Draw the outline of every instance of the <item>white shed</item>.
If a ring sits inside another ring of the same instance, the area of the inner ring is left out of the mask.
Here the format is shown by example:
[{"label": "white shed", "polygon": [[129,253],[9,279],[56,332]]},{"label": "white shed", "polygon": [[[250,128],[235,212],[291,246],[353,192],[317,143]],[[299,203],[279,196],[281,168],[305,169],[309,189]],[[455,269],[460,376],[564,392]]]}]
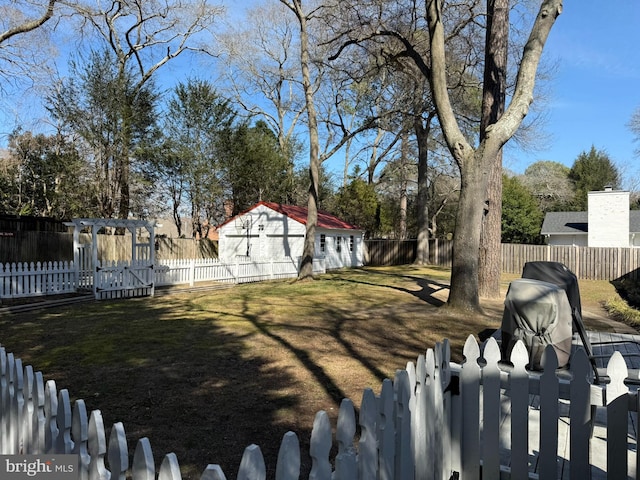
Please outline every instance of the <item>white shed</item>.
[{"label": "white shed", "polygon": [[[288,257],[297,258],[302,256],[306,231],[307,208],[268,202],[259,202],[248,210],[228,220],[218,227],[219,239],[219,258],[226,259],[241,256],[260,258],[279,258]],[[364,257],[363,251],[364,247],[363,239],[364,231],[332,215],[318,211],[318,223],[315,235],[315,257],[325,257],[325,264],[327,269],[362,266]]]}]

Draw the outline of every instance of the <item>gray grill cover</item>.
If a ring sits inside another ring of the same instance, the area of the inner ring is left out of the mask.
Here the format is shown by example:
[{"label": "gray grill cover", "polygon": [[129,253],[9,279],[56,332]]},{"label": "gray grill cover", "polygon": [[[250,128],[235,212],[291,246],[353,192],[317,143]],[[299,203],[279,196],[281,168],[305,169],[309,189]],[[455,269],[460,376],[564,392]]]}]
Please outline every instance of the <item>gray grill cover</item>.
[{"label": "gray grill cover", "polygon": [[553,345],[558,358],[559,367],[565,367],[568,363],[571,350],[572,338],[572,311],[565,290],[554,284],[532,279],[519,279],[511,282],[505,300],[505,307],[502,322],[502,353],[503,359],[508,360],[512,349],[517,340],[522,340],[529,351],[529,369],[542,370],[542,355],[546,345]]}]

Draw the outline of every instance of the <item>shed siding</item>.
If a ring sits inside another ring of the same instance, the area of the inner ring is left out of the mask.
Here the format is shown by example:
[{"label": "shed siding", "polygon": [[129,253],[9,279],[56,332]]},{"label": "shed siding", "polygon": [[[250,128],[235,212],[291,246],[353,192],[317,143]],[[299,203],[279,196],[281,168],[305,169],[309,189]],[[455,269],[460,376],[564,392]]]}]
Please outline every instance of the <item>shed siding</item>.
[{"label": "shed siding", "polygon": [[[306,232],[305,225],[264,205],[258,205],[257,207],[227,223],[220,228],[219,253],[220,258],[230,258],[246,255],[257,258],[278,258],[287,257],[297,258],[302,256]],[[315,257],[325,257],[326,269],[363,266],[364,262],[364,251],[363,232],[358,230],[340,229],[332,229],[317,227],[315,238]]]},{"label": "shed siding", "polygon": [[[240,255],[244,256],[248,254],[257,258],[266,258],[298,257],[302,252],[302,246],[304,241],[305,229],[304,225],[264,206],[260,205],[254,209],[238,217],[220,228],[219,254],[220,258],[230,258]],[[247,251],[247,243],[249,243],[249,248]]]},{"label": "shed siding", "polygon": [[[334,269],[348,267],[361,267],[364,263],[364,259],[363,250],[364,246],[362,233],[358,231],[342,230],[320,230],[316,235],[316,256],[324,256],[326,261],[326,269]],[[322,235],[324,235],[324,252],[322,249]]]}]

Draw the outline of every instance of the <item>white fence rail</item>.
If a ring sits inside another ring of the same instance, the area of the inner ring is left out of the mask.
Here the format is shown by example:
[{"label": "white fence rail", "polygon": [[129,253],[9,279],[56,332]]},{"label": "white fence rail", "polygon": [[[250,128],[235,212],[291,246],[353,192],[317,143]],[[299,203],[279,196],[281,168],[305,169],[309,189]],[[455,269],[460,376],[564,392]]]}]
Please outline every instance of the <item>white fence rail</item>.
[{"label": "white fence rail", "polygon": [[[0,264],[0,298],[18,298],[43,295],[51,295],[75,292],[79,289],[96,287],[101,299],[128,296],[126,292],[130,290],[131,295],[144,291],[147,295],[152,294],[152,285],[157,286],[185,284],[193,285],[198,282],[245,283],[272,279],[295,278],[299,270],[299,259],[288,258],[276,259],[256,259],[240,257],[229,261],[214,259],[182,260],[160,260],[154,267],[152,272],[148,265],[137,265],[130,262],[106,262],[90,272],[82,268],[76,268],[73,262],[23,263]],[[316,258],[313,263],[314,274],[325,273],[325,258]]]},{"label": "white fence rail", "polygon": [[[591,420],[592,406],[606,409],[606,462],[600,471],[602,478],[636,478],[638,458],[635,433],[628,433],[627,416],[638,411],[638,395],[623,384],[628,371],[618,352],[611,357],[608,370],[611,381],[607,386],[592,385],[587,379],[591,368],[584,352],[580,349],[571,361],[571,374],[560,377],[556,372],[557,360],[552,346],[546,350],[547,370],[542,374],[531,374],[524,369],[529,357],[521,342],[515,347],[511,360],[514,366],[507,371],[499,363],[499,349],[494,339],[489,340],[482,350],[471,336],[464,348],[465,362],[461,365],[449,362],[449,349],[446,341],[397,372],[394,381],[385,380],[377,397],[370,388],[364,391],[358,419],[351,401],[345,399],[341,405],[334,439],[327,413],[319,412],[315,417],[308,454],[312,460],[311,478],[318,480],[379,480],[508,478],[513,479],[558,478],[558,472],[570,470],[570,479],[591,478],[591,459],[598,456],[592,449]],[[132,459],[128,458],[126,437],[122,423],[114,423],[108,443],[100,410],[88,415],[83,400],[77,400],[71,405],[69,391],[58,389],[52,379],[44,383],[43,376],[0,347],[0,447],[3,454],[79,454],[80,480],[115,478],[178,480],[181,476],[175,454],[165,455],[157,478],[149,439],[139,439]],[[298,480],[300,476],[300,443],[295,433],[289,431],[282,440],[275,471],[275,480]],[[237,479],[266,480],[265,465],[259,446],[251,445],[246,449],[238,471]],[[540,399],[537,414],[538,436],[532,439],[532,414],[530,410],[530,395]],[[219,465],[209,464],[201,479],[220,480],[226,478]],[[559,425],[568,423],[570,431],[568,445],[559,445]],[[509,421],[505,421],[504,399],[508,395]],[[332,459],[329,454],[335,440],[338,455]],[[569,409],[568,417],[563,417],[559,408],[564,405]],[[566,456],[571,466],[560,465]]]},{"label": "white fence rail", "polygon": [[76,292],[77,286],[77,279],[76,272],[73,262],[56,262],[32,263],[8,263],[4,265],[0,264],[0,298],[15,298],[31,296],[63,294]]}]

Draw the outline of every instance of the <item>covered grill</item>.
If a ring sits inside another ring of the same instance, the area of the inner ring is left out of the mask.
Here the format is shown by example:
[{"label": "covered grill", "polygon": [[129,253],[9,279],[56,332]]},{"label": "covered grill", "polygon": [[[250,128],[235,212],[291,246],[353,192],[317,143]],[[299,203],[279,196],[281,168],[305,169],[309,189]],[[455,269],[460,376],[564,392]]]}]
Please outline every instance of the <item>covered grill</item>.
[{"label": "covered grill", "polygon": [[547,345],[552,345],[557,355],[559,367],[565,367],[568,363],[571,351],[572,339],[572,310],[564,289],[553,283],[532,279],[522,279],[511,281],[505,300],[505,307],[501,325],[502,342],[501,346],[503,359],[508,360],[512,349],[517,340],[522,340],[529,352],[529,369],[542,370],[542,355]]}]

